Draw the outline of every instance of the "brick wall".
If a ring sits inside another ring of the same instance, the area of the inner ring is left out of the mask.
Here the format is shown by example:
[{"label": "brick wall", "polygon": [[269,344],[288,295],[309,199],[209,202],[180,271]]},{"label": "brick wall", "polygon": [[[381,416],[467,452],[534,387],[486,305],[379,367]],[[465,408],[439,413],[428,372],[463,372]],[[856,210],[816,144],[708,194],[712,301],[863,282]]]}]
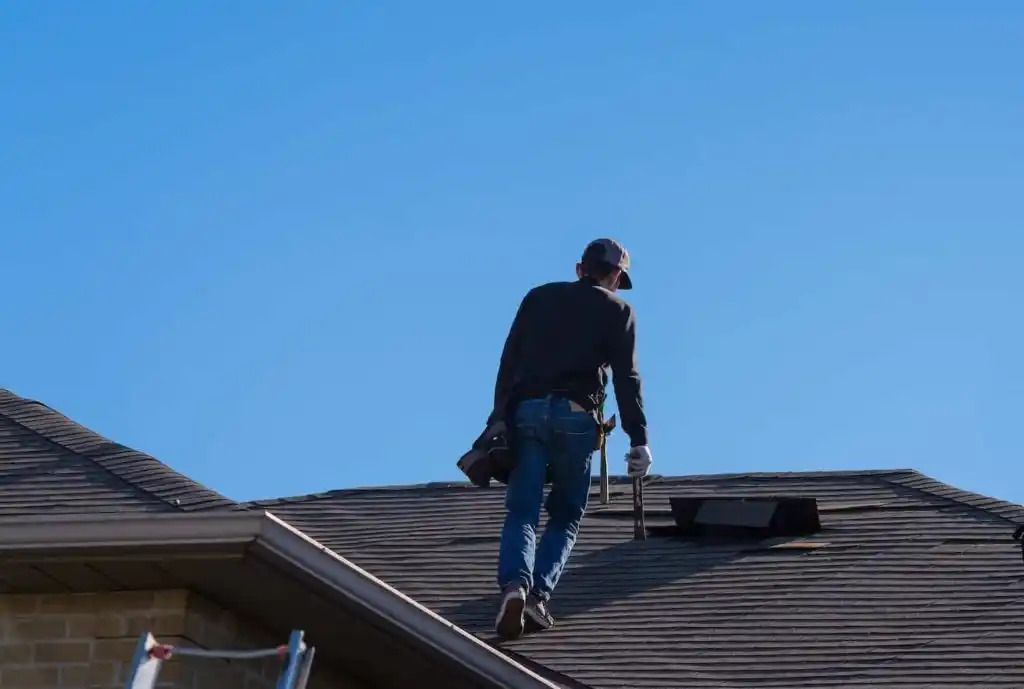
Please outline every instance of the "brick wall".
[{"label": "brick wall", "polygon": [[[272,647],[286,642],[288,629],[273,636],[192,592],[179,590],[85,594],[23,595],[0,595],[0,688],[14,689],[122,689],[139,635],[149,630],[164,644],[210,648],[239,648]],[[190,658],[174,658],[164,664],[160,673],[161,689],[273,689],[281,665],[274,659],[263,661],[226,661]],[[321,661],[315,664],[309,689],[360,689],[354,682],[328,674]]]}]

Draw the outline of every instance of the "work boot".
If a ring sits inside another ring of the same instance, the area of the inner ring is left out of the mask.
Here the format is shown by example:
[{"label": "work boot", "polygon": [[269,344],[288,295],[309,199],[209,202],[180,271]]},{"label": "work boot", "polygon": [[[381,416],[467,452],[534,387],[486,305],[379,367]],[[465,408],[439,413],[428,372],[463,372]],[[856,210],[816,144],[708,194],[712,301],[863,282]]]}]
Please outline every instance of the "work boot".
[{"label": "work boot", "polygon": [[495,631],[501,638],[509,640],[519,638],[524,633],[525,623],[524,615],[526,607],[526,591],[519,583],[507,585],[503,591],[499,611],[495,623]]},{"label": "work boot", "polygon": [[525,611],[525,632],[531,632],[549,629],[554,626],[554,619],[550,613],[546,602],[536,595],[530,594],[527,599]]}]

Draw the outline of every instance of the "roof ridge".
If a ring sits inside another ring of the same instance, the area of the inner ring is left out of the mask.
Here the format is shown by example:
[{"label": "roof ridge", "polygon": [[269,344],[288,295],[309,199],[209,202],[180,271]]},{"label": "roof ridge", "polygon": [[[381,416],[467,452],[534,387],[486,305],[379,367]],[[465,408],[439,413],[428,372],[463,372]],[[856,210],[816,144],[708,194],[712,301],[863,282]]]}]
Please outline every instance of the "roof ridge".
[{"label": "roof ridge", "polygon": [[499,483],[486,488],[480,488],[467,481],[465,482],[433,482],[414,484],[402,484],[375,486],[365,486],[335,489],[311,493],[265,498],[259,498],[247,501],[242,504],[263,507],[282,504],[307,502],[338,497],[344,495],[378,493],[389,493],[434,490],[457,489],[492,490],[500,488]]},{"label": "roof ridge", "polygon": [[[468,481],[436,481],[431,482],[408,484],[398,484],[342,488],[303,494],[265,498],[259,498],[247,501],[243,504],[264,507],[283,504],[328,499],[346,495],[364,495],[372,493],[418,492],[429,490],[465,490],[470,489],[474,492],[485,490],[503,490],[502,484],[494,483],[483,489]],[[631,480],[627,475],[609,477],[611,485],[628,484]],[[647,481],[665,478],[658,475],[650,474]],[[597,485],[599,477],[593,477],[592,485]]]},{"label": "roof ridge", "polygon": [[832,470],[824,469],[784,471],[761,471],[710,473],[706,474],[666,475],[658,476],[663,480],[683,480],[692,479],[703,480],[719,478],[787,478],[791,477],[810,478],[820,477],[824,478],[854,476],[874,476],[892,474],[901,474],[913,471],[912,469],[896,468],[880,468],[878,469],[864,469]]},{"label": "roof ridge", "polygon": [[[42,402],[22,397],[7,389],[0,387],[0,415],[49,443],[87,460],[131,487],[181,511],[196,511],[229,507],[245,509],[245,506],[195,481],[152,456],[109,439],[89,429]],[[148,471],[140,471],[140,464],[148,465]]]},{"label": "roof ridge", "polygon": [[[480,488],[468,481],[438,481],[432,482],[342,488],[303,494],[255,499],[242,503],[251,506],[269,507],[273,505],[328,499],[348,495],[365,495],[371,493],[389,493],[434,490],[470,490],[474,491],[503,489],[501,484],[493,484],[487,488]],[[867,469],[863,470],[823,470],[776,472],[740,472],[709,474],[664,475],[652,474],[647,477],[647,482],[678,482],[691,480],[704,482],[717,479],[771,479],[800,478],[804,479],[867,476],[881,477],[911,473],[913,469]],[[629,485],[632,480],[627,474],[609,476],[611,486]],[[599,476],[592,476],[591,486],[599,485]]]},{"label": "roof ridge", "polygon": [[908,469],[901,472],[902,478],[891,478],[880,477],[883,481],[954,502],[1001,518],[1015,524],[1024,521],[1024,505],[1018,504],[962,489],[926,475],[916,469]]}]

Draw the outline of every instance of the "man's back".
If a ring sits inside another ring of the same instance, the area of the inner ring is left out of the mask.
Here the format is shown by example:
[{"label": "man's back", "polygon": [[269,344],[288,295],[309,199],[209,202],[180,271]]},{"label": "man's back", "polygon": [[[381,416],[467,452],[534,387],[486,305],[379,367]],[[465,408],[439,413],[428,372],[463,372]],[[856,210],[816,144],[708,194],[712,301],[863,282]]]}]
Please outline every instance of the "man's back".
[{"label": "man's back", "polygon": [[613,371],[615,393],[624,429],[634,445],[646,445],[646,424],[642,404],[641,383],[635,362],[635,317],[632,307],[619,296],[586,277],[572,282],[563,281],[546,283],[530,290],[520,306],[506,343],[496,388],[496,407],[505,407],[509,400],[561,391],[570,399],[590,412],[600,404],[605,385],[604,367],[610,365]]}]

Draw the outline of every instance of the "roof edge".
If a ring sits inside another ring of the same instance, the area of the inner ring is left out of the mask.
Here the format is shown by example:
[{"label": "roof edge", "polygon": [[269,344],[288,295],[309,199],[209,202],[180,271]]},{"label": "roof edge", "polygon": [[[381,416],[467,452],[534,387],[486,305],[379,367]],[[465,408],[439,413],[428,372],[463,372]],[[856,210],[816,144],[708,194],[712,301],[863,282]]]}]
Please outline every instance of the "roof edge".
[{"label": "roof edge", "polygon": [[345,594],[354,601],[410,638],[422,641],[454,664],[464,667],[490,687],[505,689],[560,689],[552,683],[374,576],[271,513],[265,512],[268,519],[258,544],[268,548],[312,577]]},{"label": "roof edge", "polygon": [[121,513],[89,513],[0,518],[0,545],[5,553],[41,552],[54,550],[67,551],[85,551],[110,548],[127,548],[147,546],[191,546],[243,544],[255,541],[262,531],[266,513],[256,511],[185,512],[127,514]]},{"label": "roof edge", "polygon": [[895,476],[879,476],[883,481],[941,498],[999,517],[1015,524],[1024,522],[1024,505],[1018,504],[962,489],[929,476],[915,469],[908,469]]},{"label": "roof edge", "polygon": [[406,637],[426,646],[450,663],[465,668],[485,686],[494,689],[559,689],[554,684],[398,591],[268,511],[237,511],[132,515],[114,514],[47,515],[29,518],[0,518],[0,543],[7,554],[42,553],[46,551],[83,551],[116,548],[203,546],[251,544],[276,556],[288,567],[309,576]]},{"label": "roof edge", "polygon": [[[88,460],[134,489],[183,512],[222,509],[247,509],[245,506],[179,472],[155,457],[112,440],[90,429],[43,402],[20,396],[7,388],[0,388],[0,415],[55,446]],[[154,469],[155,477],[139,477],[138,466],[143,463]]]}]

